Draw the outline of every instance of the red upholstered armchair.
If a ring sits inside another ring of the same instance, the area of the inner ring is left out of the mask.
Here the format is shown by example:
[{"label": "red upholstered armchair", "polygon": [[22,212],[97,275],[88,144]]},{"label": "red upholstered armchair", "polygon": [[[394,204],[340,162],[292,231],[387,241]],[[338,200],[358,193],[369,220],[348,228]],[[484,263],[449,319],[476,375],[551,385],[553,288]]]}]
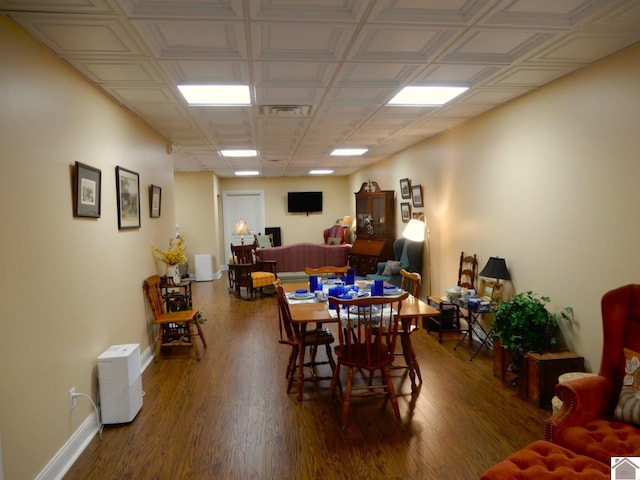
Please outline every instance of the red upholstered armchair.
[{"label": "red upholstered armchair", "polygon": [[603,351],[599,374],[592,377],[578,379],[556,385],[556,394],[563,403],[563,408],[545,422],[545,439],[576,452],[608,464],[612,456],[640,456],[640,429],[628,423],[614,420],[613,416],[619,397],[625,374],[625,358],[623,347],[640,353],[640,285],[626,285],[606,293],[601,300],[603,331]]},{"label": "red upholstered armchair", "polygon": [[349,232],[348,228],[337,224],[323,231],[324,243],[327,244],[345,244],[349,243]]}]

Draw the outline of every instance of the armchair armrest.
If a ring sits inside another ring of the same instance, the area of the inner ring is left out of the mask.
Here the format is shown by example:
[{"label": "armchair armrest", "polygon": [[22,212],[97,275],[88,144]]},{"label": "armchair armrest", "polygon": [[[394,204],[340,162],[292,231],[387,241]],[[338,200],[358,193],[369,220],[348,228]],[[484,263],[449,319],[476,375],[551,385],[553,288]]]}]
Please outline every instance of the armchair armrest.
[{"label": "armchair armrest", "polygon": [[602,376],[593,376],[556,384],[555,393],[563,403],[562,409],[545,421],[545,439],[553,442],[553,435],[569,427],[580,426],[594,420],[608,416],[614,386],[612,381]]}]

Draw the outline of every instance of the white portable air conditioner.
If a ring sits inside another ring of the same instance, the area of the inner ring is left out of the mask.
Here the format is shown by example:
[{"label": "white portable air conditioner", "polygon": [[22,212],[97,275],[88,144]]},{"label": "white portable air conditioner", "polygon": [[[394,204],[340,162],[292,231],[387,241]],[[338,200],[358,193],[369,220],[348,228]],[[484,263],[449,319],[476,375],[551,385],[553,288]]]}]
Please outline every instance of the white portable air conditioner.
[{"label": "white portable air conditioner", "polygon": [[98,357],[98,372],[101,409],[101,420],[103,424],[114,424],[131,422],[142,407],[142,395],[140,355],[138,344],[127,344],[123,345],[114,345],[109,348]]},{"label": "white portable air conditioner", "polygon": [[213,281],[213,269],[212,254],[194,254],[196,275],[196,281]]}]

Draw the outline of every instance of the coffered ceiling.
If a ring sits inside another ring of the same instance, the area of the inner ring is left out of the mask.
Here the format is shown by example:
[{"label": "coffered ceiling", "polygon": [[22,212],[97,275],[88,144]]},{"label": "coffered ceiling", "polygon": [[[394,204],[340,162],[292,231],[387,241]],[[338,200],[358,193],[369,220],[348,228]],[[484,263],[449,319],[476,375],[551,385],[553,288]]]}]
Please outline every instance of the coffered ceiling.
[{"label": "coffered ceiling", "polygon": [[[639,41],[640,37],[640,0],[58,0],[0,0],[0,10],[105,92],[149,124],[172,144],[175,171],[212,171],[224,178],[238,170],[256,169],[264,176],[304,176],[313,168],[333,168],[336,175],[346,175]],[[237,107],[188,107],[176,85],[206,83],[249,84],[252,92],[252,106]],[[464,94],[442,107],[390,107],[385,104],[405,85],[442,85],[469,86]],[[224,159],[219,153],[221,149],[257,148],[258,158]],[[335,147],[367,147],[369,153],[357,158],[328,156]]]}]

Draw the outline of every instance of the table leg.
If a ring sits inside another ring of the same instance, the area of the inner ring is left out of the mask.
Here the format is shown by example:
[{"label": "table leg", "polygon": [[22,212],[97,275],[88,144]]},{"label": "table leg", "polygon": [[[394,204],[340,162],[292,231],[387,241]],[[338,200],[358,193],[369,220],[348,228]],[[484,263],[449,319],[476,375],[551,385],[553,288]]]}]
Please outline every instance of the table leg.
[{"label": "table leg", "polygon": [[[409,332],[409,327],[411,323],[411,318],[402,318],[402,328],[403,332],[400,336],[400,343],[402,346],[402,354],[409,370],[409,377],[411,380],[411,390],[413,393],[416,389],[416,366],[419,373],[420,369],[417,365],[416,353],[413,350],[413,346],[411,343],[411,335]],[[422,375],[418,374],[421,384],[422,382]]]},{"label": "table leg", "polygon": [[302,402],[303,398],[304,378],[304,369],[305,349],[306,323],[300,323],[299,340],[299,349],[298,356],[299,354],[298,365],[297,390],[297,400]]}]

